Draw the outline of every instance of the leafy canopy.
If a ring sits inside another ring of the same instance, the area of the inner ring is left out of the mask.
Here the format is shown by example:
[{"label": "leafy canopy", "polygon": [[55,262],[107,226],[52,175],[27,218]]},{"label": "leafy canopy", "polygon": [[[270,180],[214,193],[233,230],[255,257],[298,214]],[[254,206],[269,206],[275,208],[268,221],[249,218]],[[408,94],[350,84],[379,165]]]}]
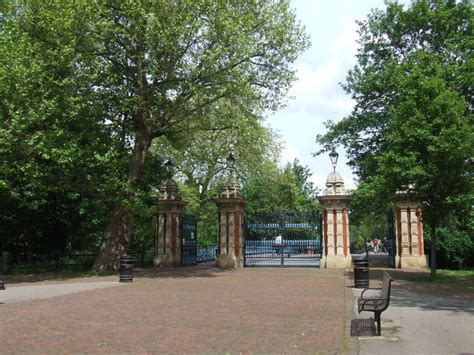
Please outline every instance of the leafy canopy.
[{"label": "leafy canopy", "polygon": [[471,91],[473,61],[472,54],[472,4],[468,1],[457,2],[449,0],[424,1],[417,0],[407,10],[395,2],[389,2],[385,11],[374,10],[365,21],[359,23],[359,49],[357,57],[358,63],[349,73],[344,88],[356,102],[352,113],[339,122],[329,124],[329,133],[318,137],[318,141],[327,147],[334,143],[342,144],[347,150],[351,164],[360,180],[360,184],[372,193],[390,200],[397,190],[410,188],[414,196],[425,203],[430,213],[450,202],[452,198],[472,188],[474,125],[472,113],[472,98]]}]

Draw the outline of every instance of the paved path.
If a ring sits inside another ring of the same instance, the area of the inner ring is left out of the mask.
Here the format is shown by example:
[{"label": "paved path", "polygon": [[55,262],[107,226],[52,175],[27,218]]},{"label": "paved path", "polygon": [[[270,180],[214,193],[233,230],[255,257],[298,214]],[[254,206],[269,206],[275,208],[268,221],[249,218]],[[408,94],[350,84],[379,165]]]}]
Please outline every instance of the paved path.
[{"label": "paved path", "polygon": [[[474,283],[453,285],[449,284],[430,285],[403,281],[403,271],[391,271],[395,279],[390,307],[382,315],[382,337],[348,337],[351,318],[369,318],[370,314],[357,314],[355,303],[362,290],[352,288],[351,273],[340,270],[261,268],[249,268],[225,272],[209,265],[196,267],[137,271],[133,284],[121,284],[117,282],[118,277],[94,277],[33,283],[7,284],[7,291],[0,291],[0,336],[1,352],[38,353],[104,352],[211,353],[313,353],[331,354],[348,353],[371,354],[449,354],[474,353]],[[373,281],[381,279],[381,271],[374,271],[371,275],[371,287],[377,286]]]},{"label": "paved path", "polygon": [[0,294],[0,302],[3,304],[9,304],[30,301],[38,299],[44,299],[64,295],[97,289],[111,287],[116,287],[125,284],[115,281],[101,281],[97,282],[87,282],[65,283],[43,284],[21,285],[8,285],[6,290]]},{"label": "paved path", "polygon": [[[360,354],[474,354],[474,299],[470,290],[463,292],[449,291],[449,285],[433,285],[413,284],[395,281],[392,286],[392,294],[390,306],[382,315],[382,337],[359,337]],[[373,313],[364,312],[358,315],[356,301],[360,294],[362,289],[353,289],[353,299],[354,311],[357,318],[366,318],[373,317]]]},{"label": "paved path", "polygon": [[[324,270],[308,268],[291,269],[271,268],[249,268],[232,271],[222,271],[214,267],[200,266],[178,269],[163,269],[139,273],[132,284],[118,284],[109,279],[99,279],[97,283],[88,280],[89,289],[77,287],[76,283],[53,283],[75,292],[47,298],[14,303],[8,300],[8,292],[20,292],[20,287],[7,286],[7,290],[0,293],[1,306],[0,341],[2,352],[42,352],[50,353],[91,352],[220,353],[311,353],[336,354],[343,350],[347,316],[347,299],[352,299],[352,290],[346,285],[347,279],[342,270]],[[50,283],[40,283],[33,292],[39,294],[54,289],[46,287]]]}]

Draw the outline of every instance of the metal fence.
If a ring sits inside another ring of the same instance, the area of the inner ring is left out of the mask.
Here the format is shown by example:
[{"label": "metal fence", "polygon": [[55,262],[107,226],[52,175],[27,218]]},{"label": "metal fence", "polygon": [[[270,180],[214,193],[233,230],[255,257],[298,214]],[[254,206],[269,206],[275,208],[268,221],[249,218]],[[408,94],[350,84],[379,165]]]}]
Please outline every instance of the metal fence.
[{"label": "metal fence", "polygon": [[307,212],[303,211],[289,211],[281,213],[257,214],[246,216],[244,254],[244,266],[302,266],[319,267],[320,263],[322,248],[321,241],[321,215],[316,211]]},{"label": "metal fence", "polygon": [[282,243],[277,244],[271,240],[253,240],[245,241],[244,250],[244,266],[288,266],[311,267],[320,267],[321,249],[320,240],[284,240],[283,238]]},{"label": "metal fence", "polygon": [[[45,255],[33,254],[11,254],[5,251],[1,256],[1,265],[3,274],[14,274],[33,273],[46,272],[69,271],[82,271],[91,269],[97,257],[96,253],[79,253],[66,255],[56,254]],[[128,253],[133,258],[135,266],[143,267],[152,265],[155,251],[148,251]]]},{"label": "metal fence", "polygon": [[198,245],[197,248],[197,263],[199,263],[211,261],[215,260],[217,255],[217,245],[212,245],[202,246]]}]

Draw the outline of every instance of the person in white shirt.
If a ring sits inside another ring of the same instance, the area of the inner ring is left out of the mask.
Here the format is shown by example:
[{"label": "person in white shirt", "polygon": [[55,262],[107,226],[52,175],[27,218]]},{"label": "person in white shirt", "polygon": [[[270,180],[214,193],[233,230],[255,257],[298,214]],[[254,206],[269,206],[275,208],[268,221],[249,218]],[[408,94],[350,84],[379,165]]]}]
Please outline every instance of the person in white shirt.
[{"label": "person in white shirt", "polygon": [[281,245],[282,243],[282,237],[281,235],[277,235],[279,236],[275,237],[275,244],[277,245]]},{"label": "person in white shirt", "polygon": [[283,236],[279,235],[274,239],[274,247],[277,255],[279,255],[282,251],[282,246],[283,242],[282,237]]}]

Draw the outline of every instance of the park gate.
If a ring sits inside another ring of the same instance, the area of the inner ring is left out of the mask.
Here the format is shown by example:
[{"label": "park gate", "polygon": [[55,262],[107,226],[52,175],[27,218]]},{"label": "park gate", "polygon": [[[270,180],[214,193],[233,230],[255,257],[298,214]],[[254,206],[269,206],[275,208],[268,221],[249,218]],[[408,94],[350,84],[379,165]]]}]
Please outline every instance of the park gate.
[{"label": "park gate", "polygon": [[198,261],[197,258],[197,219],[195,215],[182,214],[180,217],[180,224],[181,246],[181,265],[185,266],[192,265],[196,265]]},{"label": "park gate", "polygon": [[387,239],[384,246],[388,254],[388,267],[395,268],[396,247],[395,226],[394,216],[393,209],[389,208],[387,212]]},{"label": "park gate", "polygon": [[[314,211],[310,212],[294,211],[279,213],[255,214],[246,216],[245,220],[244,245],[243,251],[244,257],[244,266],[275,266],[320,267],[320,262],[322,251],[321,235],[322,229],[322,222],[321,213]],[[281,236],[281,241],[277,240],[277,236]]]},{"label": "park gate", "polygon": [[180,218],[181,251],[181,265],[184,266],[196,265],[203,262],[211,261],[216,259],[216,253],[217,245],[198,245],[197,226],[197,219],[195,215],[183,214]]}]

